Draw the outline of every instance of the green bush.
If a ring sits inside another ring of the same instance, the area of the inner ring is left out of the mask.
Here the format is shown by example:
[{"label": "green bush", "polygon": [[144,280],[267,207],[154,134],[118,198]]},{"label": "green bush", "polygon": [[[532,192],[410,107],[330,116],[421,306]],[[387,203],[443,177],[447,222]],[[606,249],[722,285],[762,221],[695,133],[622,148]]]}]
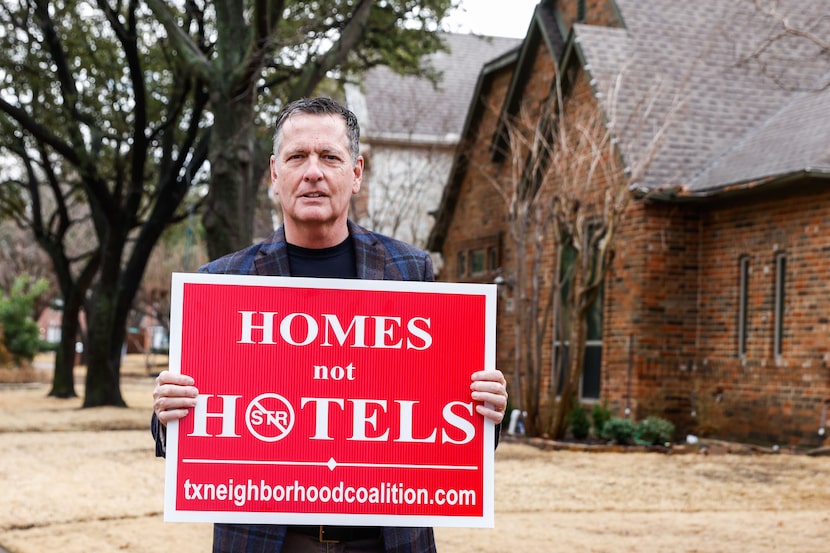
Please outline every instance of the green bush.
[{"label": "green bush", "polygon": [[42,353],[45,352],[56,352],[60,346],[60,342],[48,342],[44,340],[39,340],[38,347],[38,351]]},{"label": "green bush", "polygon": [[601,437],[612,442],[623,445],[633,444],[636,436],[637,426],[633,421],[625,418],[612,417],[604,424]]},{"label": "green bush", "polygon": [[586,410],[580,402],[574,401],[573,406],[568,415],[569,424],[573,437],[578,440],[583,440],[588,437],[590,430],[590,424]]},{"label": "green bush", "polygon": [[594,403],[591,413],[592,426],[594,435],[598,437],[602,436],[603,429],[607,421],[612,417],[612,413],[607,404],[607,400],[600,403]]},{"label": "green bush", "polygon": [[11,354],[13,361],[18,364],[23,360],[31,361],[38,351],[39,343],[39,328],[33,317],[35,299],[48,288],[48,282],[44,278],[32,283],[30,277],[24,275],[17,278],[14,282],[11,289],[7,294],[0,291],[0,325],[3,329],[4,348]]},{"label": "green bush", "polygon": [[655,416],[649,416],[637,424],[637,441],[647,445],[660,445],[673,442],[675,427],[671,422],[662,418]]}]

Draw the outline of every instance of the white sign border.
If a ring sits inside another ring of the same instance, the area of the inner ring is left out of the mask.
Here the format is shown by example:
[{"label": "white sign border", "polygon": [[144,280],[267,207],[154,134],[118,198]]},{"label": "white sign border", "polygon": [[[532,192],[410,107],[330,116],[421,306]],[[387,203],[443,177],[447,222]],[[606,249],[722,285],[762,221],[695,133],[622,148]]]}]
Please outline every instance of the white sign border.
[{"label": "white sign border", "polygon": [[[178,422],[168,423],[166,431],[164,510],[164,520],[168,522],[205,522],[249,524],[373,526],[494,528],[494,470],[495,424],[485,419],[485,427],[482,475],[483,479],[483,516],[395,515],[321,513],[254,512],[240,511],[181,511],[176,508],[176,491],[178,456]],[[492,284],[352,279],[336,279],[200,273],[172,273],[169,357],[169,372],[181,374],[181,346],[183,295],[184,286],[189,283],[240,286],[256,286],[376,291],[392,291],[446,294],[479,295],[485,297],[485,323],[484,370],[495,370],[496,332],[496,308],[497,304],[496,285]]]}]

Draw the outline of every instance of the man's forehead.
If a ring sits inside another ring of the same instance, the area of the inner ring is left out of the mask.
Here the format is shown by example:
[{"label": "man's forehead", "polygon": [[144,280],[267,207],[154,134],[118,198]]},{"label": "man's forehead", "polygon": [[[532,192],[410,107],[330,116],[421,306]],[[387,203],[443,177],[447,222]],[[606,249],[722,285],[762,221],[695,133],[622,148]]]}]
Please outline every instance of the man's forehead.
[{"label": "man's forehead", "polygon": [[347,137],[345,121],[338,117],[327,114],[298,114],[285,121],[282,130],[284,146],[290,144],[292,148],[318,148],[347,149]]},{"label": "man's forehead", "polygon": [[283,125],[283,132],[290,131],[299,131],[319,128],[324,129],[328,132],[332,132],[336,129],[344,134],[346,133],[346,123],[343,118],[333,114],[316,114],[298,113],[288,118]]}]

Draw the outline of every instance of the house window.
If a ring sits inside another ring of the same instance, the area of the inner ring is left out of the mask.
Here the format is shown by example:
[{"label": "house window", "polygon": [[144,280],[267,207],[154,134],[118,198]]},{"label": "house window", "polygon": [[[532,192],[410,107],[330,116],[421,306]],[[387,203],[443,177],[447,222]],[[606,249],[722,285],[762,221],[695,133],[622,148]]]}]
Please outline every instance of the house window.
[{"label": "house window", "polygon": [[457,278],[462,281],[491,282],[494,277],[502,272],[500,254],[501,234],[496,234],[476,238],[460,243],[457,255]]},{"label": "house window", "polygon": [[782,356],[783,352],[784,319],[785,299],[786,275],[786,254],[778,253],[775,259],[775,268],[774,311],[774,336],[773,340],[774,350],[774,355],[777,359]]},{"label": "house window", "polygon": [[739,287],[738,310],[738,354],[740,358],[745,358],[747,351],[748,321],[749,278],[750,261],[748,256],[741,256],[739,260]]},{"label": "house window", "polygon": [[497,248],[493,246],[488,248],[487,253],[488,258],[487,265],[488,271],[495,273],[498,269],[498,263]]},{"label": "house window", "polygon": [[[573,267],[577,259],[576,249],[569,245],[562,247],[560,256],[559,275],[562,286],[556,303],[554,357],[554,377],[552,381],[557,383],[557,394],[561,393],[563,383],[567,375],[567,361],[569,345],[570,315],[567,308],[571,287]],[[603,290],[601,286],[586,316],[588,325],[579,395],[583,399],[599,399],[601,395],[601,377],[602,355]],[[561,377],[557,380],[559,373]]]},{"label": "house window", "polygon": [[475,276],[479,276],[485,273],[485,266],[486,254],[484,249],[476,249],[471,251],[471,275]]}]

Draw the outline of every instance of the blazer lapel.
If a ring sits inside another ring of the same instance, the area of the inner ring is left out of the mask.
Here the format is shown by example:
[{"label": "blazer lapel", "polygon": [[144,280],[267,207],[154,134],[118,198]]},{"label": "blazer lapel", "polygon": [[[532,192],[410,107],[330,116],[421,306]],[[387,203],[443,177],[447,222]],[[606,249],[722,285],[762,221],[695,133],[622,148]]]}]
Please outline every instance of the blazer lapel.
[{"label": "blazer lapel", "polygon": [[262,244],[256,255],[254,262],[255,273],[259,275],[270,276],[291,276],[284,230],[282,225],[269,239]]},{"label": "blazer lapel", "polygon": [[386,261],[386,251],[380,242],[371,233],[359,226],[349,221],[349,231],[354,243],[356,258],[357,275],[359,279],[384,280]]}]

